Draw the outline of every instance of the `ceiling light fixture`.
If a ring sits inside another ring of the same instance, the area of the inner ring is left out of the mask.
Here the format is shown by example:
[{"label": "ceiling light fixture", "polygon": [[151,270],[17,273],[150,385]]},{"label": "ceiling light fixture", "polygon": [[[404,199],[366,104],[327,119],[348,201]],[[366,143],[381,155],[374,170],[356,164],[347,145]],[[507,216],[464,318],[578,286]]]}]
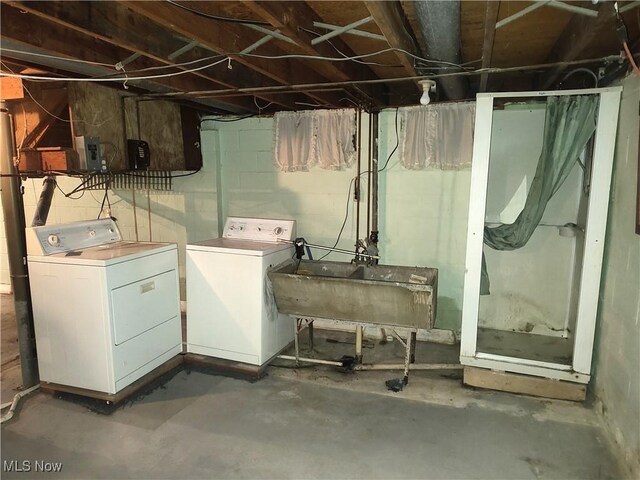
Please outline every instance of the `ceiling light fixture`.
[{"label": "ceiling light fixture", "polygon": [[429,105],[431,98],[430,100],[429,92],[431,91],[435,92],[436,88],[436,83],[434,80],[426,79],[418,82],[423,89],[423,93],[420,99],[420,104],[425,105]]}]

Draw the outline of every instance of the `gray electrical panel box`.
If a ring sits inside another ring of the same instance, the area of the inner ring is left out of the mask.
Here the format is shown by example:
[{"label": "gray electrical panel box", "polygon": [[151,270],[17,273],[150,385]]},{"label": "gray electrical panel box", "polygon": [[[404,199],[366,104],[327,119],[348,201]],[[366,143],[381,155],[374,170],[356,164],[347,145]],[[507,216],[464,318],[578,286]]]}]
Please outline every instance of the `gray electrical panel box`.
[{"label": "gray electrical panel box", "polygon": [[107,170],[106,160],[102,159],[100,148],[99,137],[81,136],[76,136],[74,140],[76,150],[79,156],[79,169],[94,172]]}]

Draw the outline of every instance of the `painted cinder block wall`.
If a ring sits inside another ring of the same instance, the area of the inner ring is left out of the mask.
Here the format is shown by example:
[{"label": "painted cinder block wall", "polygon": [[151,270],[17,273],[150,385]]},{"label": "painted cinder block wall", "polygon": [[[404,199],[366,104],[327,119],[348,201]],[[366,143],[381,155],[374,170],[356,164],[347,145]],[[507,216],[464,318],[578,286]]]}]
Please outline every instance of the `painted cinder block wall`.
[{"label": "painted cinder block wall", "polygon": [[[347,197],[350,184],[356,173],[355,167],[341,171],[330,171],[315,167],[306,172],[280,172],[272,165],[272,119],[252,119],[229,123],[211,121],[203,123],[203,128],[215,128],[220,136],[224,215],[292,218],[297,221],[298,235],[304,236],[308,242],[330,246],[334,244],[345,216],[346,203],[350,203],[350,213],[338,246],[350,250],[354,248],[356,237],[353,192]],[[460,326],[470,169],[444,172],[440,170],[408,171],[399,165],[397,152],[391,157],[388,168],[380,174],[379,226],[382,262],[386,264],[429,266],[439,268],[439,298],[437,328],[458,330]],[[381,112],[379,122],[381,134],[379,139],[380,167],[386,161],[396,144],[394,110]],[[366,236],[366,204],[364,200],[361,206],[361,220],[360,239]],[[332,254],[326,259],[350,261],[350,256]],[[363,145],[368,145],[366,117],[363,126]],[[367,150],[362,152],[362,170],[366,172]],[[366,176],[362,176],[362,192],[366,196]],[[209,150],[210,144],[205,140],[202,147]],[[319,251],[314,251],[316,257],[324,254]]]},{"label": "painted cinder block wall", "polygon": [[640,88],[640,78],[630,75],[623,83],[624,87],[620,111],[615,158],[601,287],[594,366],[595,370],[594,390],[607,426],[620,447],[630,469],[629,478],[640,478],[640,235],[635,233],[636,204],[639,161],[638,146],[639,142]]}]

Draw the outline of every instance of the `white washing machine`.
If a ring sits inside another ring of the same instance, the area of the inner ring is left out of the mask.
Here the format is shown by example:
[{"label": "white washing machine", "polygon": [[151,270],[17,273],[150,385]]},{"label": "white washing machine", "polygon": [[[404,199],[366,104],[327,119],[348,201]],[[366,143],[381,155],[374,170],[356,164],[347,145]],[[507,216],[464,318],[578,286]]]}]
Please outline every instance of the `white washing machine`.
[{"label": "white washing machine", "polygon": [[28,259],[39,369],[41,381],[99,392],[114,394],[181,352],[182,340],[179,295],[177,248],[175,244],[123,241],[115,223],[111,218],[58,225],[49,225],[27,229]]},{"label": "white washing machine", "polygon": [[262,366],[293,341],[294,329],[292,317],[278,313],[266,276],[267,269],[291,258],[295,253],[291,243],[282,242],[294,240],[295,234],[295,220],[283,220],[229,217],[225,224],[222,238],[186,245],[187,347],[188,352]]}]

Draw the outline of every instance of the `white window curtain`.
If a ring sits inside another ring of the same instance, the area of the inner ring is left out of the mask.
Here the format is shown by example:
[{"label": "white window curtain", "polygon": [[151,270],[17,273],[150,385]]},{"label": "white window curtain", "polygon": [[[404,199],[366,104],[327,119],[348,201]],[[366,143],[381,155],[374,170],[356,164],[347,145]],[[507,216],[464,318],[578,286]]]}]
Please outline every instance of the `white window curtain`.
[{"label": "white window curtain", "polygon": [[321,168],[327,169],[340,170],[350,167],[355,156],[356,151],[354,137],[356,133],[355,110],[323,110],[315,112],[317,121],[317,161]]},{"label": "white window curtain", "polygon": [[409,107],[400,109],[401,122],[400,131],[400,162],[405,168],[415,170],[434,168],[445,170],[454,170],[471,167],[475,106],[474,102],[451,103],[433,104],[426,106]]},{"label": "white window curtain", "polygon": [[306,171],[314,163],[316,155],[316,147],[315,120],[312,112],[279,112],[274,115],[274,162],[281,171],[291,172],[296,171]]},{"label": "white window curtain", "polygon": [[293,112],[277,112],[274,116],[274,163],[280,170],[285,172],[304,171],[317,164],[324,169],[342,170],[351,166],[356,152],[354,140],[356,131],[355,116],[355,110],[324,110]]}]

